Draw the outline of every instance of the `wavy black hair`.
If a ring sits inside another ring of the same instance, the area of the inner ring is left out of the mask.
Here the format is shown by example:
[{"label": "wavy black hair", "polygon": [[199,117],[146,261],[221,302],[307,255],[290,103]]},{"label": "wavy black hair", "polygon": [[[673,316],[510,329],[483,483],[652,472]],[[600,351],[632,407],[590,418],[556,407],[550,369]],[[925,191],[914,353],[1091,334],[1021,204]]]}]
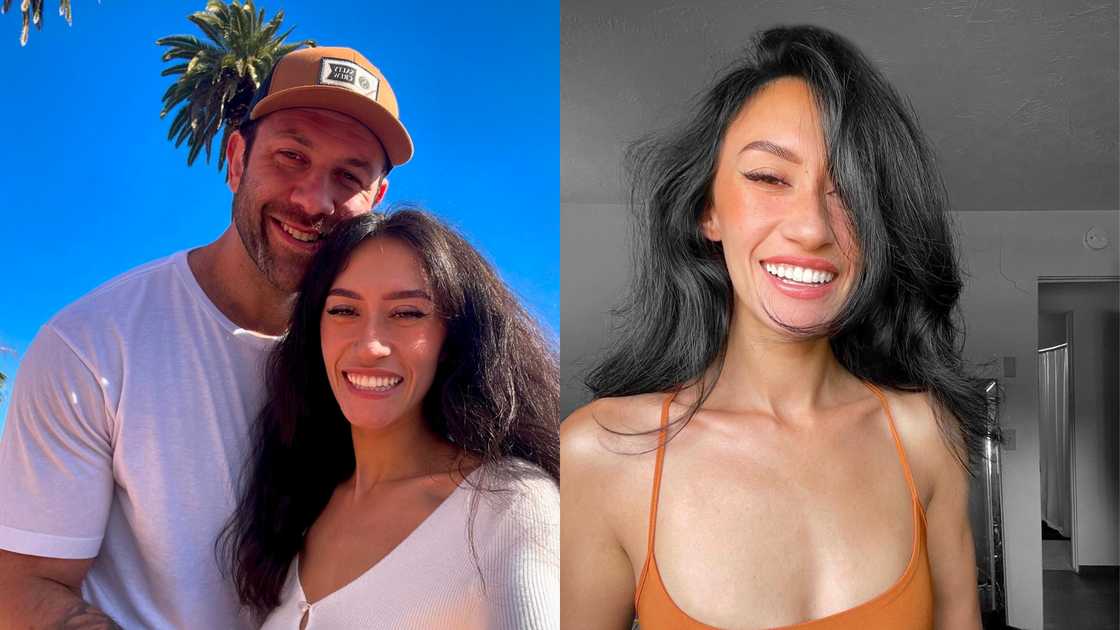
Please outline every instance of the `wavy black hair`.
[{"label": "wavy black hair", "polygon": [[515,472],[511,456],[532,462],[559,480],[559,379],[556,349],[487,262],[464,238],[427,212],[405,208],[388,214],[366,214],[339,224],[317,252],[303,280],[287,333],[268,357],[266,402],[254,423],[239,505],[215,545],[223,566],[229,567],[241,601],[261,618],[276,606],[291,562],[302,546],[304,535],[328,503],[334,489],[353,474],[355,466],[351,427],[336,401],[328,381],[320,343],[320,321],[329,290],[359,244],[373,238],[393,238],[410,247],[421,261],[439,315],[445,319],[447,332],[434,380],[422,403],[423,417],[433,431],[481,461],[481,470],[473,477],[472,523],[479,491],[498,475]]},{"label": "wavy black hair", "polygon": [[931,149],[910,106],[852,43],[836,33],[814,26],[773,27],[756,35],[746,55],[703,95],[691,119],[664,137],[648,138],[632,145],[627,155],[632,181],[630,204],[635,221],[634,278],[627,300],[616,311],[618,335],[603,359],[584,381],[596,398],[670,391],[696,384],[701,394],[677,425],[682,428],[706,399],[723,365],[732,313],[733,290],[720,243],[705,238],[700,226],[712,203],[712,186],[721,145],[728,128],[752,96],[771,81],[785,77],[802,78],[811,89],[820,112],[831,177],[844,204],[861,259],[858,280],[835,318],[819,326],[802,329],[781,325],[801,334],[827,335],[836,359],[857,378],[897,390],[929,392],[933,400],[940,431],[963,467],[969,467],[989,429],[989,382],[972,375],[962,359],[963,329],[957,305],[963,285],[953,237],[948,197]]}]

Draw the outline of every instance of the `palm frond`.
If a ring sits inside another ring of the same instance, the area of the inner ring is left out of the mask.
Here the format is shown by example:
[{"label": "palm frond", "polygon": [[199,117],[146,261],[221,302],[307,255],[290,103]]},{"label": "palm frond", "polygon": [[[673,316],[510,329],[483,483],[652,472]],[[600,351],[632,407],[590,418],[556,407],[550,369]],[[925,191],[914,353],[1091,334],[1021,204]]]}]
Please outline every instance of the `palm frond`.
[{"label": "palm frond", "polygon": [[[44,0],[22,0],[20,4],[21,20],[20,46],[26,46],[30,32],[30,28],[33,24],[36,29],[41,31],[43,26],[43,13]],[[71,0],[59,0],[59,15],[65,18],[68,25],[72,25]],[[11,0],[4,0],[0,8],[0,14],[6,14],[11,7]]]},{"label": "palm frond", "polygon": [[277,37],[283,18],[283,11],[279,11],[265,24],[265,9],[256,10],[251,0],[239,1],[208,0],[205,10],[190,14],[187,19],[201,31],[205,39],[189,35],[174,35],[158,39],[155,44],[166,47],[161,60],[180,62],[163,69],[161,76],[179,76],[163,94],[161,118],[179,107],[169,127],[168,138],[177,147],[186,142],[188,146],[187,164],[191,166],[203,151],[209,164],[214,138],[222,131],[218,157],[219,171],[225,166],[224,146],[229,134],[242,120],[257,88],[280,56],[304,46],[315,46],[314,40],[285,43],[292,28]]},{"label": "palm frond", "polygon": [[[4,398],[4,387],[8,378],[4,372],[0,372],[0,402],[2,402]],[[0,354],[16,355],[14,348],[0,345]]]}]

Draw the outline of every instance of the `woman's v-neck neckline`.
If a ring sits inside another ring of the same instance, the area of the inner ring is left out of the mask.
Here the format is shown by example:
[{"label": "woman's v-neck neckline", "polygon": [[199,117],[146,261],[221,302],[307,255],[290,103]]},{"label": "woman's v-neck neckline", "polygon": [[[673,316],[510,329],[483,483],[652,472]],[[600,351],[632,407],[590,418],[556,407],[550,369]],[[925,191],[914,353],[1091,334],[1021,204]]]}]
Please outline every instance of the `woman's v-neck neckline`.
[{"label": "woman's v-neck neckline", "polygon": [[352,589],[355,585],[368,579],[374,572],[388,564],[394,557],[400,555],[406,547],[416,545],[415,541],[419,538],[439,520],[453,502],[458,500],[460,494],[472,486],[468,482],[481,470],[480,466],[465,476],[452,492],[447,495],[433,511],[429,514],[385,555],[353,579],[313,602],[308,601],[302,583],[300,575],[300,552],[296,554],[293,566],[294,576],[298,598],[302,608],[313,608],[319,606],[343,592]]}]

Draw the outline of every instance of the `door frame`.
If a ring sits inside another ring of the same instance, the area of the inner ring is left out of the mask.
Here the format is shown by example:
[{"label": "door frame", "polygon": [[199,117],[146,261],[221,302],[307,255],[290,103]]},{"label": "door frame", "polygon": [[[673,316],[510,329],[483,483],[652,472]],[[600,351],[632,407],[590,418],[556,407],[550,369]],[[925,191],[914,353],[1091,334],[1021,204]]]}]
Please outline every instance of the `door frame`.
[{"label": "door frame", "polygon": [[[1069,423],[1069,433],[1070,455],[1069,459],[1070,475],[1071,530],[1070,534],[1071,564],[1074,572],[1079,573],[1079,563],[1077,547],[1077,510],[1076,439],[1077,431],[1075,371],[1074,314],[1072,310],[1065,313],[1066,320],[1067,356],[1067,411]],[[1037,285],[1051,284],[1120,282],[1120,276],[1113,275],[1103,276],[1038,276]],[[1038,311],[1039,291],[1036,295],[1036,315]]]}]

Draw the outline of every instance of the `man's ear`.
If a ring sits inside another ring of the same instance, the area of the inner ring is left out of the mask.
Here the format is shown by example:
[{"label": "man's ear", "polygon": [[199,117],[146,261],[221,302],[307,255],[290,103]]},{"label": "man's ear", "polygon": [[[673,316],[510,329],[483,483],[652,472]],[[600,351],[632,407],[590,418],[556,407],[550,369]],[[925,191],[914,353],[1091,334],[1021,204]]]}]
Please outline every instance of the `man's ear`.
[{"label": "man's ear", "polygon": [[387,177],[383,176],[378,184],[372,206],[375,207],[381,202],[388,188],[388,181]]},{"label": "man's ear", "polygon": [[244,158],[245,144],[244,137],[236,130],[230,134],[225,151],[226,151],[227,175],[227,184],[232,192],[236,194],[239,188],[244,169]]},{"label": "man's ear", "polygon": [[718,242],[722,240],[722,235],[718,219],[712,209],[708,208],[705,212],[700,224],[702,234],[708,239],[714,242]]}]

